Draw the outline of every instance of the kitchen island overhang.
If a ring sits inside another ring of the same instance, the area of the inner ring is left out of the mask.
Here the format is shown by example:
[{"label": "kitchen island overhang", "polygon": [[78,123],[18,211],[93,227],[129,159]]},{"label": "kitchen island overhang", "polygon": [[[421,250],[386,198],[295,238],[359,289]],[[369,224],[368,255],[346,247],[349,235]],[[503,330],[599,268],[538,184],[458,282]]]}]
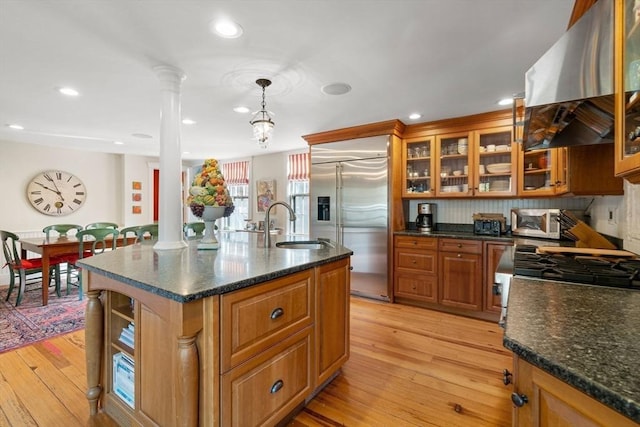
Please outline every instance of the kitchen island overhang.
[{"label": "kitchen island overhang", "polygon": [[[156,252],[150,245],[138,244],[88,259],[83,265],[88,290],[86,341],[88,397],[92,414],[98,413],[98,406],[120,424],[143,422],[155,425],[201,425],[254,424],[273,424],[301,405],[339,371],[349,355],[348,326],[349,279],[351,250],[338,245],[314,250],[262,248],[259,236],[250,232],[225,235],[218,251],[198,251],[194,241],[186,249]],[[119,353],[127,355],[136,369],[129,387],[134,398],[128,406],[114,388],[113,356]],[[266,398],[271,402],[259,411],[237,411],[247,390],[265,388],[251,382],[272,380]],[[124,347],[117,337],[125,327],[134,330],[135,348]],[[246,412],[259,414],[249,419],[243,417]],[[274,378],[269,377],[270,370],[281,371]],[[297,366],[296,372],[290,372],[288,365]]]}]

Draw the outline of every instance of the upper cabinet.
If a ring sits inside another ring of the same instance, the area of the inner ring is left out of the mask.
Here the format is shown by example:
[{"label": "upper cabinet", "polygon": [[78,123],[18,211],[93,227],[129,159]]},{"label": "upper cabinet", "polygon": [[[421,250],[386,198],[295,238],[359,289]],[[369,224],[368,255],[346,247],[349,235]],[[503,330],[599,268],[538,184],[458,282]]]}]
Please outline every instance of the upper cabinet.
[{"label": "upper cabinet", "polygon": [[518,146],[519,157],[518,166],[519,164],[520,177],[518,194],[522,196],[554,196],[568,192],[567,177],[567,148],[562,148],[530,151],[526,152],[522,151],[522,146]]},{"label": "upper cabinet", "polygon": [[404,172],[403,187],[403,194],[407,196],[426,197],[435,196],[434,181],[432,177],[434,170],[433,154],[434,138],[414,138],[403,141],[402,155],[403,163],[406,167]]},{"label": "upper cabinet", "polygon": [[615,0],[615,47],[614,64],[616,108],[615,113],[615,174],[625,178],[634,183],[640,183],[640,11],[634,10],[635,0]]}]

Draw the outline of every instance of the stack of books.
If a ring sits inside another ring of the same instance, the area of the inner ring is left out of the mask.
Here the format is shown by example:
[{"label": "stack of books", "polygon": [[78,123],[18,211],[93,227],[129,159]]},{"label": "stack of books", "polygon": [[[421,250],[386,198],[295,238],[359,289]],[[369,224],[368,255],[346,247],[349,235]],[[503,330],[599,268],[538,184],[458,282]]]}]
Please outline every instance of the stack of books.
[{"label": "stack of books", "polygon": [[132,408],[134,408],[135,400],[135,388],[134,361],[124,353],[120,352],[113,355],[113,392]]},{"label": "stack of books", "polygon": [[123,328],[119,337],[119,341],[120,341],[132,349],[134,348],[134,325],[133,323],[129,323],[129,325],[125,328]]}]

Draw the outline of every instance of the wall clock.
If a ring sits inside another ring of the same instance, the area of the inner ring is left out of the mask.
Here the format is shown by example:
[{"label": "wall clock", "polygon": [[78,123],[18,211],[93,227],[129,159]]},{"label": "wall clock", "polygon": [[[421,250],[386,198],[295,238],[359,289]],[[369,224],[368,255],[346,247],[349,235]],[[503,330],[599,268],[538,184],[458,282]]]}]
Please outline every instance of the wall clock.
[{"label": "wall clock", "polygon": [[41,173],[34,177],[29,183],[27,187],[27,197],[34,208],[43,214],[55,216],[61,216],[71,214],[80,208],[84,204],[86,197],[86,191],[85,186],[79,178],[72,174],[67,172],[55,170],[50,170]]}]

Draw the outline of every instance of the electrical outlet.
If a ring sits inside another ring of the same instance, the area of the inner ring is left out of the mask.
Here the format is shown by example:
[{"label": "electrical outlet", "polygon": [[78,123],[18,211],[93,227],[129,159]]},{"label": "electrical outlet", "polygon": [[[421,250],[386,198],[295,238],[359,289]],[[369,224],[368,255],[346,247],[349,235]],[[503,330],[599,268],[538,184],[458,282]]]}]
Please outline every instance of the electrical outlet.
[{"label": "electrical outlet", "polygon": [[616,214],[617,209],[609,209],[608,212],[608,223],[613,225],[617,223]]}]

